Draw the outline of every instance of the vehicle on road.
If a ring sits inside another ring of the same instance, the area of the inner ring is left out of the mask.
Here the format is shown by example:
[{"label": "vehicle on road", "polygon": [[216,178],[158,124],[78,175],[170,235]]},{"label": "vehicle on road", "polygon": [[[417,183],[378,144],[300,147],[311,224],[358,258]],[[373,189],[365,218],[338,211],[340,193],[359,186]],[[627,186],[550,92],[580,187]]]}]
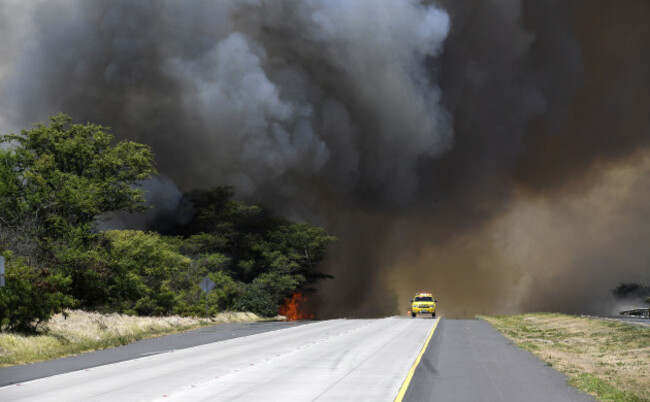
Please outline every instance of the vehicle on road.
[{"label": "vehicle on road", "polygon": [[414,318],[418,314],[432,314],[432,318],[436,316],[436,301],[431,293],[416,293],[413,300],[411,300],[411,316]]}]

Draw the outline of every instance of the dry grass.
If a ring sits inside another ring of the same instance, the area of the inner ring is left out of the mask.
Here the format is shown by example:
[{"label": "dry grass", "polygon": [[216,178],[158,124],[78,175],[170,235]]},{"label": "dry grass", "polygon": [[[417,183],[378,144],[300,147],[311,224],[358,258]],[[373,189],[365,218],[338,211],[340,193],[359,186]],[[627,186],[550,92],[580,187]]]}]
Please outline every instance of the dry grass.
[{"label": "dry grass", "polygon": [[482,317],[519,346],[530,351],[544,361],[569,377],[571,384],[601,400],[610,401],[650,401],[650,328],[638,327],[626,324],[560,314],[539,313],[512,316]]},{"label": "dry grass", "polygon": [[75,310],[56,315],[42,327],[39,334],[29,336],[7,333],[0,333],[0,367],[36,362],[130,343],[136,340],[184,331],[202,326],[226,323],[260,321],[260,317],[252,313],[234,312],[225,312],[209,319],[201,319],[175,316],[167,317],[137,317],[118,314],[106,315]]}]

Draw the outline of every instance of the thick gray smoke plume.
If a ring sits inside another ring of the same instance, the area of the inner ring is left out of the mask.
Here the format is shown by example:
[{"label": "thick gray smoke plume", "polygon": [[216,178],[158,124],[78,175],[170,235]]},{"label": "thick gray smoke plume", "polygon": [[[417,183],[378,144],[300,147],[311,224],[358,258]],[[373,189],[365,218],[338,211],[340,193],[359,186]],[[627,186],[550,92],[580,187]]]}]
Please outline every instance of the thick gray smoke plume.
[{"label": "thick gray smoke plume", "polygon": [[[338,279],[323,284],[315,306],[322,315],[377,315],[391,312],[396,290],[402,304],[417,290],[432,290],[444,301],[441,305],[450,315],[528,309],[590,310],[601,308],[598,289],[605,294],[620,281],[650,281],[650,253],[637,242],[624,242],[621,237],[645,234],[640,223],[650,218],[642,202],[650,191],[626,186],[623,200],[606,196],[617,188],[611,175],[625,168],[631,184],[647,185],[645,158],[650,137],[650,31],[650,6],[645,0],[613,1],[509,0],[441,1],[401,0],[196,0],[192,1],[72,0],[36,1],[0,0],[0,131],[7,133],[62,110],[76,119],[110,125],[117,136],[151,144],[155,150],[160,171],[173,181],[150,182],[154,199],[178,200],[178,190],[233,184],[240,195],[288,217],[325,226],[341,239],[328,258],[326,269]],[[553,233],[553,217],[559,214],[573,227],[589,226],[602,247],[596,249],[578,235]],[[597,213],[631,214],[635,219],[588,216],[566,206],[585,204]],[[629,257],[624,273],[602,261],[614,261],[624,249]],[[594,277],[586,288],[578,286],[585,272]],[[561,244],[546,240],[557,237],[565,240]]]},{"label": "thick gray smoke plume", "polygon": [[19,54],[13,72],[3,86],[3,92],[15,94],[3,104],[3,109],[18,114],[19,122],[35,121],[56,110],[67,110],[79,117],[109,123],[117,133],[152,143],[159,156],[162,170],[184,187],[233,184],[244,197],[273,192],[272,196],[293,197],[296,190],[292,175],[309,180],[315,176],[336,193],[364,192],[385,202],[396,202],[412,195],[417,187],[416,164],[420,157],[435,157],[450,147],[451,132],[446,114],[440,106],[440,89],[428,78],[424,61],[440,54],[450,25],[447,14],[434,6],[424,6],[415,1],[203,1],[183,2],[115,1],[93,2],[66,0],[45,3],[31,11],[34,28],[33,42]]}]

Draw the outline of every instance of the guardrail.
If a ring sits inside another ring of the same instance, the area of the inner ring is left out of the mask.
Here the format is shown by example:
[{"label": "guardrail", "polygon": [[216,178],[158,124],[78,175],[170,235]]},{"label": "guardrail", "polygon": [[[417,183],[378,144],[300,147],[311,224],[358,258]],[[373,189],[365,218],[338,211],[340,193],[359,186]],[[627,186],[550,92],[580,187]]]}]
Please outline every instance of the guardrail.
[{"label": "guardrail", "polygon": [[619,313],[622,315],[632,316],[639,317],[650,318],[650,308],[644,308],[642,309],[637,309],[622,311]]}]

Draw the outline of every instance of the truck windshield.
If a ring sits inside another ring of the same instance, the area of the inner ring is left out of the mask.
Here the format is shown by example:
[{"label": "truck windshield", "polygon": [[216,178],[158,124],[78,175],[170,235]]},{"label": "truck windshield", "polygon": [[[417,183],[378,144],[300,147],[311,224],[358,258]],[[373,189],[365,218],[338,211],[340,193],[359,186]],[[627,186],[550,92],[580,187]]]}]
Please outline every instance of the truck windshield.
[{"label": "truck windshield", "polygon": [[433,298],[431,297],[416,297],[414,301],[419,302],[433,302]]}]

